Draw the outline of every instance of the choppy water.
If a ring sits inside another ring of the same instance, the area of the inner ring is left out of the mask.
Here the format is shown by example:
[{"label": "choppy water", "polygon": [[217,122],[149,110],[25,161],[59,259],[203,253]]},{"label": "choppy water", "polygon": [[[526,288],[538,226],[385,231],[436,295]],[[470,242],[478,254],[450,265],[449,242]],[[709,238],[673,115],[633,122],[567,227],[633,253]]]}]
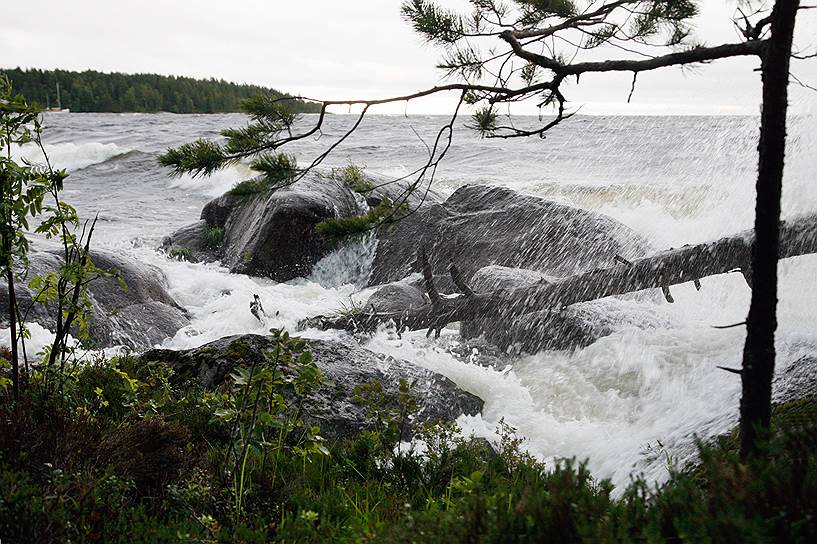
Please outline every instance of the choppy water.
[{"label": "choppy water", "polygon": [[[616,333],[574,353],[548,351],[516,358],[507,369],[490,369],[457,361],[448,351],[456,340],[453,330],[434,342],[417,333],[398,339],[381,332],[367,347],[437,370],[486,401],[482,417],[460,419],[465,430],[489,437],[502,417],[527,438],[530,450],[542,458],[588,456],[595,473],[625,485],[632,470],[642,471],[654,481],[666,477],[666,453],[681,462],[693,454],[692,435],[710,436],[728,429],[737,421],[739,379],[715,367],[740,365],[744,329],[715,330],[711,326],[744,320],[750,293],[740,275],[705,278],[702,293],[686,285],[672,288],[676,304],[647,300],[611,301],[611,317],[618,324]],[[197,219],[202,206],[248,174],[244,167],[230,168],[206,180],[172,179],[156,162],[156,155],[168,147],[199,137],[215,136],[220,129],[244,122],[240,115],[171,115],[70,114],[48,116],[46,138],[52,162],[73,172],[66,185],[66,197],[85,215],[100,212],[97,245],[120,249],[165,271],[172,295],[192,313],[194,323],[164,343],[169,347],[185,349],[233,333],[263,333],[271,326],[293,327],[300,318],[337,309],[355,296],[354,276],[345,269],[371,259],[371,245],[359,244],[326,259],[312,277],[283,284],[228,273],[222,267],[171,261],[153,250],[164,235]],[[451,152],[438,174],[437,187],[445,193],[464,183],[499,184],[600,211],[627,223],[661,248],[702,241],[752,226],[757,119],[753,117],[576,117],[546,138],[509,141],[481,140],[463,128],[457,132]],[[363,164],[372,172],[404,175],[423,163],[426,147],[445,118],[374,116],[365,121],[354,138],[329,159],[328,165]],[[801,257],[781,263],[778,372],[803,354],[817,352],[817,257]],[[784,216],[817,210],[817,120],[812,116],[793,121],[784,202]],[[349,116],[333,116],[321,137],[291,149],[304,163],[355,121]],[[268,313],[280,313],[262,327],[247,309],[253,293],[259,294]],[[646,451],[661,441],[667,452]]]}]

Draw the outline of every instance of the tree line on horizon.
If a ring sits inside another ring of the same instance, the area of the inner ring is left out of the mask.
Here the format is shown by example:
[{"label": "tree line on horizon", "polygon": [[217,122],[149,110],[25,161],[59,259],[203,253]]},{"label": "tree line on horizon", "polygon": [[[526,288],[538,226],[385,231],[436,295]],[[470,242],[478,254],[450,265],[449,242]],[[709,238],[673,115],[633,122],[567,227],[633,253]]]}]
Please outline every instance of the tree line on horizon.
[{"label": "tree line on horizon", "polygon": [[[0,69],[0,75],[5,74],[13,83],[16,90],[27,97],[29,101],[44,107],[57,107],[57,83],[60,90],[60,106],[75,112],[157,112],[188,113],[224,113],[239,112],[241,100],[263,94],[271,94],[278,97],[287,95],[277,90],[256,85],[239,84],[213,78],[205,80],[187,77],[150,74],[105,73],[91,70],[81,72],[61,70],[17,69]],[[320,105],[300,100],[294,100],[287,104],[293,112],[308,113],[320,111]]]}]

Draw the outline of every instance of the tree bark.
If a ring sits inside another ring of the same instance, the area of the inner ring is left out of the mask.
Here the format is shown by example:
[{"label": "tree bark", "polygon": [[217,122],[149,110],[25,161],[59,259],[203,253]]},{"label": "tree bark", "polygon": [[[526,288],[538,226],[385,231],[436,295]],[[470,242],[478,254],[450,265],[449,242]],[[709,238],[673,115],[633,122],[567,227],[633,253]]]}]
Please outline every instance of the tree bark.
[{"label": "tree bark", "polygon": [[763,104],[762,108],[759,149],[759,167],[756,188],[755,242],[752,249],[753,290],[747,321],[747,333],[743,357],[741,412],[741,456],[746,457],[757,449],[758,432],[769,428],[771,409],[771,385],[775,362],[774,340],[776,327],[777,281],[777,265],[780,239],[779,226],[786,133],[787,95],[792,41],[799,0],[777,0],[772,12],[771,35],[762,58]]},{"label": "tree bark", "polygon": [[[671,285],[695,281],[703,277],[741,270],[750,281],[753,238],[753,230],[748,230],[716,241],[669,250],[625,264],[590,271],[563,279],[555,283],[544,283],[507,292],[479,293],[451,298],[440,297],[435,303],[400,312],[370,313],[363,312],[338,316],[319,316],[303,321],[302,326],[344,329],[354,331],[367,331],[393,319],[399,328],[420,329],[439,329],[448,323],[497,314],[509,319],[529,312],[563,307],[577,303],[652,288],[667,288]],[[817,252],[817,215],[811,215],[783,223],[780,228],[781,240],[779,259]]]}]

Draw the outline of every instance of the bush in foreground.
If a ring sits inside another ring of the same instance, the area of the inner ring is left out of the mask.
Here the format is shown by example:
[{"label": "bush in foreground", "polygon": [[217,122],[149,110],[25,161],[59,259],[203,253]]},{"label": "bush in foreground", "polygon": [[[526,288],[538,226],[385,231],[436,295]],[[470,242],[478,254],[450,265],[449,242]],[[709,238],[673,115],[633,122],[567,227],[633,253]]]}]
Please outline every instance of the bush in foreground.
[{"label": "bush in foreground", "polygon": [[[462,439],[452,425],[432,425],[418,431],[428,449],[421,455],[398,445],[399,429],[412,405],[408,383],[399,410],[388,411],[365,389],[358,393],[372,413],[372,425],[353,439],[322,446],[315,429],[299,423],[308,407],[307,396],[294,403],[298,393],[320,378],[297,340],[281,335],[280,349],[254,370],[240,368],[220,390],[206,391],[196,384],[184,381],[160,363],[137,367],[129,357],[97,362],[68,372],[61,395],[42,395],[36,372],[23,390],[22,400],[14,407],[5,391],[0,400],[0,537],[5,542],[500,542],[813,542],[817,537],[817,476],[813,422],[817,421],[817,398],[811,397],[777,408],[774,435],[760,456],[743,465],[734,451],[734,436],[702,448],[698,465],[671,472],[668,482],[655,488],[637,477],[618,497],[609,482],[596,480],[582,463],[567,460],[549,468],[523,452],[511,429],[504,427],[497,451],[478,440]],[[236,508],[236,469],[243,471],[240,508]],[[296,383],[275,369],[297,369]],[[237,455],[236,444],[248,444],[245,455]],[[262,406],[251,415],[256,398]]]}]

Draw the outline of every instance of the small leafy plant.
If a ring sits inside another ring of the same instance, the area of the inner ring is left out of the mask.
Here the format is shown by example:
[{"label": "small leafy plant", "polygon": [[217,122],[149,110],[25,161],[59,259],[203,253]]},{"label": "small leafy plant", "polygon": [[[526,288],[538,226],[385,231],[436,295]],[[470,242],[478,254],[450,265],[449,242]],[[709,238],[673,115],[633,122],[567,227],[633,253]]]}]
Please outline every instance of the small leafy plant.
[{"label": "small leafy plant", "polygon": [[222,246],[225,237],[225,233],[224,229],[218,226],[214,226],[209,228],[205,233],[205,244],[208,248],[213,249],[217,249]]},{"label": "small leafy plant", "polygon": [[331,172],[331,177],[342,182],[353,191],[364,195],[371,192],[374,188],[373,183],[364,177],[363,168],[351,163],[346,166],[341,168],[333,168]]},{"label": "small leafy plant", "polygon": [[272,464],[273,479],[278,477],[276,463],[279,458],[278,453],[286,451],[299,457],[306,463],[314,456],[328,454],[318,427],[308,424],[304,418],[307,398],[321,383],[322,375],[312,359],[311,353],[305,350],[305,341],[290,337],[287,331],[272,330],[275,347],[262,360],[255,361],[247,367],[239,367],[231,375],[231,385],[223,406],[215,411],[215,416],[230,426],[228,447],[224,461],[225,476],[231,483],[233,513],[238,517],[242,513],[253,469],[266,470],[268,459]]}]

